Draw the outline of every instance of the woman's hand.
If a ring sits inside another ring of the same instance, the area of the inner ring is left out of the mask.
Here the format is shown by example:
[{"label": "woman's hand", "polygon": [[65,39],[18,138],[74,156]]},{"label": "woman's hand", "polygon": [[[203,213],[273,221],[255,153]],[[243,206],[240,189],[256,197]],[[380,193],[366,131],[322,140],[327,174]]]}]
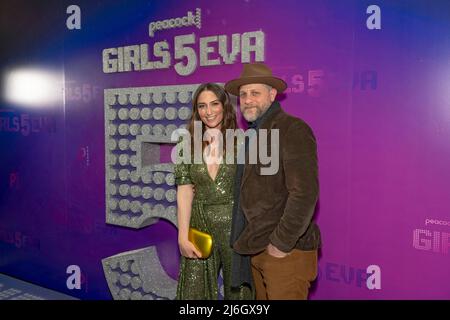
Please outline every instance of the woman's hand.
[{"label": "woman's hand", "polygon": [[195,247],[193,243],[186,239],[187,240],[179,240],[179,246],[180,252],[184,257],[194,259],[201,258],[202,256],[201,252]]}]

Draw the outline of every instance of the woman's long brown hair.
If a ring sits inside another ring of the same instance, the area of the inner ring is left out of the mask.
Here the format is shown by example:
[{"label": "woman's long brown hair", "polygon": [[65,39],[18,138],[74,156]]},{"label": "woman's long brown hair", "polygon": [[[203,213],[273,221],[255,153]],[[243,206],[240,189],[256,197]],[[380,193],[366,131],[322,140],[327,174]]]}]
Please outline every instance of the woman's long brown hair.
[{"label": "woman's long brown hair", "polygon": [[[205,91],[210,91],[214,93],[222,104],[223,108],[223,117],[221,129],[223,140],[223,151],[225,155],[225,145],[226,147],[225,139],[226,135],[225,134],[227,129],[236,129],[237,127],[236,113],[229,96],[222,86],[214,83],[206,83],[199,86],[195,92],[193,96],[192,103],[192,115],[188,126],[188,130],[191,135],[191,145],[193,149],[194,143],[194,121],[201,121],[202,123],[202,138],[205,131],[205,125],[201,120],[198,112],[198,108],[197,104],[199,95]],[[202,146],[202,151],[207,146],[207,142],[203,141]]]}]

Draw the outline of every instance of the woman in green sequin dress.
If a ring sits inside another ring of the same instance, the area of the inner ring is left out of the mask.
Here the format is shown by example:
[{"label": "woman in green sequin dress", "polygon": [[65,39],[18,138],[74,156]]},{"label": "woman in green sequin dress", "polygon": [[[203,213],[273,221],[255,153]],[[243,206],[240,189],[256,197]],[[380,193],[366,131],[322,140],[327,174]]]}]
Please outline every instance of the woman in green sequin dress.
[{"label": "woman in green sequin dress", "polygon": [[[181,260],[177,293],[177,299],[207,299],[214,300],[218,299],[219,290],[217,281],[220,267],[223,271],[224,299],[253,299],[253,294],[250,287],[231,288],[231,265],[232,249],[230,245],[230,237],[236,164],[217,163],[218,161],[204,161],[200,164],[176,164],[175,169],[176,182],[178,186],[177,193],[178,215],[178,240],[180,251],[182,255]],[[194,138],[194,121],[201,121],[202,135],[208,129],[214,129],[208,141],[203,143],[203,149],[208,148],[210,160],[222,159],[223,152],[214,147],[218,134],[225,138],[225,129],[236,129],[236,114],[228,95],[220,85],[208,83],[200,86],[194,94],[192,115],[189,125],[189,132]],[[202,231],[211,234],[213,239],[213,247],[212,254],[206,259],[201,259],[201,254],[188,239],[188,232],[190,226]]]}]

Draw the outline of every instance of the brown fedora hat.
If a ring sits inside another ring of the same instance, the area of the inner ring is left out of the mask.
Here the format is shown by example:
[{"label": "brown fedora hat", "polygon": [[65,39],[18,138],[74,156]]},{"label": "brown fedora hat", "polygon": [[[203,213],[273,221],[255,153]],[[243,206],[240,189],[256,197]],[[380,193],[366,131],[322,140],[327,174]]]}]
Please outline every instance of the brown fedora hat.
[{"label": "brown fedora hat", "polygon": [[239,94],[239,89],[242,85],[256,83],[266,84],[276,89],[280,93],[284,91],[288,87],[285,81],[279,78],[273,76],[271,69],[262,63],[248,63],[243,65],[243,70],[240,76],[240,78],[229,81],[225,84],[225,88],[230,94],[238,96]]}]

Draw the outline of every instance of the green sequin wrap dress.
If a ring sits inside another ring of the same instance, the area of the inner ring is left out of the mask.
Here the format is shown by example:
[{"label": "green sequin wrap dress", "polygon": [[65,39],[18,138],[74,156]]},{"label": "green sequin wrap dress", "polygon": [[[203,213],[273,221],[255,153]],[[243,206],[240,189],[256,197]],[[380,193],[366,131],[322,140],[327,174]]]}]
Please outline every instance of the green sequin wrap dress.
[{"label": "green sequin wrap dress", "polygon": [[254,298],[250,287],[231,288],[231,265],[232,249],[230,245],[230,237],[233,202],[233,193],[236,165],[232,164],[220,164],[215,181],[210,177],[206,164],[176,164],[175,169],[176,185],[192,184],[196,187],[192,207],[190,226],[213,235],[213,250],[211,256],[206,259],[189,259],[182,256],[180,266],[179,278],[177,290],[177,299],[184,300],[196,299],[201,300],[217,300],[219,290],[217,281],[220,267],[223,269],[224,299],[239,300],[246,300]]}]

